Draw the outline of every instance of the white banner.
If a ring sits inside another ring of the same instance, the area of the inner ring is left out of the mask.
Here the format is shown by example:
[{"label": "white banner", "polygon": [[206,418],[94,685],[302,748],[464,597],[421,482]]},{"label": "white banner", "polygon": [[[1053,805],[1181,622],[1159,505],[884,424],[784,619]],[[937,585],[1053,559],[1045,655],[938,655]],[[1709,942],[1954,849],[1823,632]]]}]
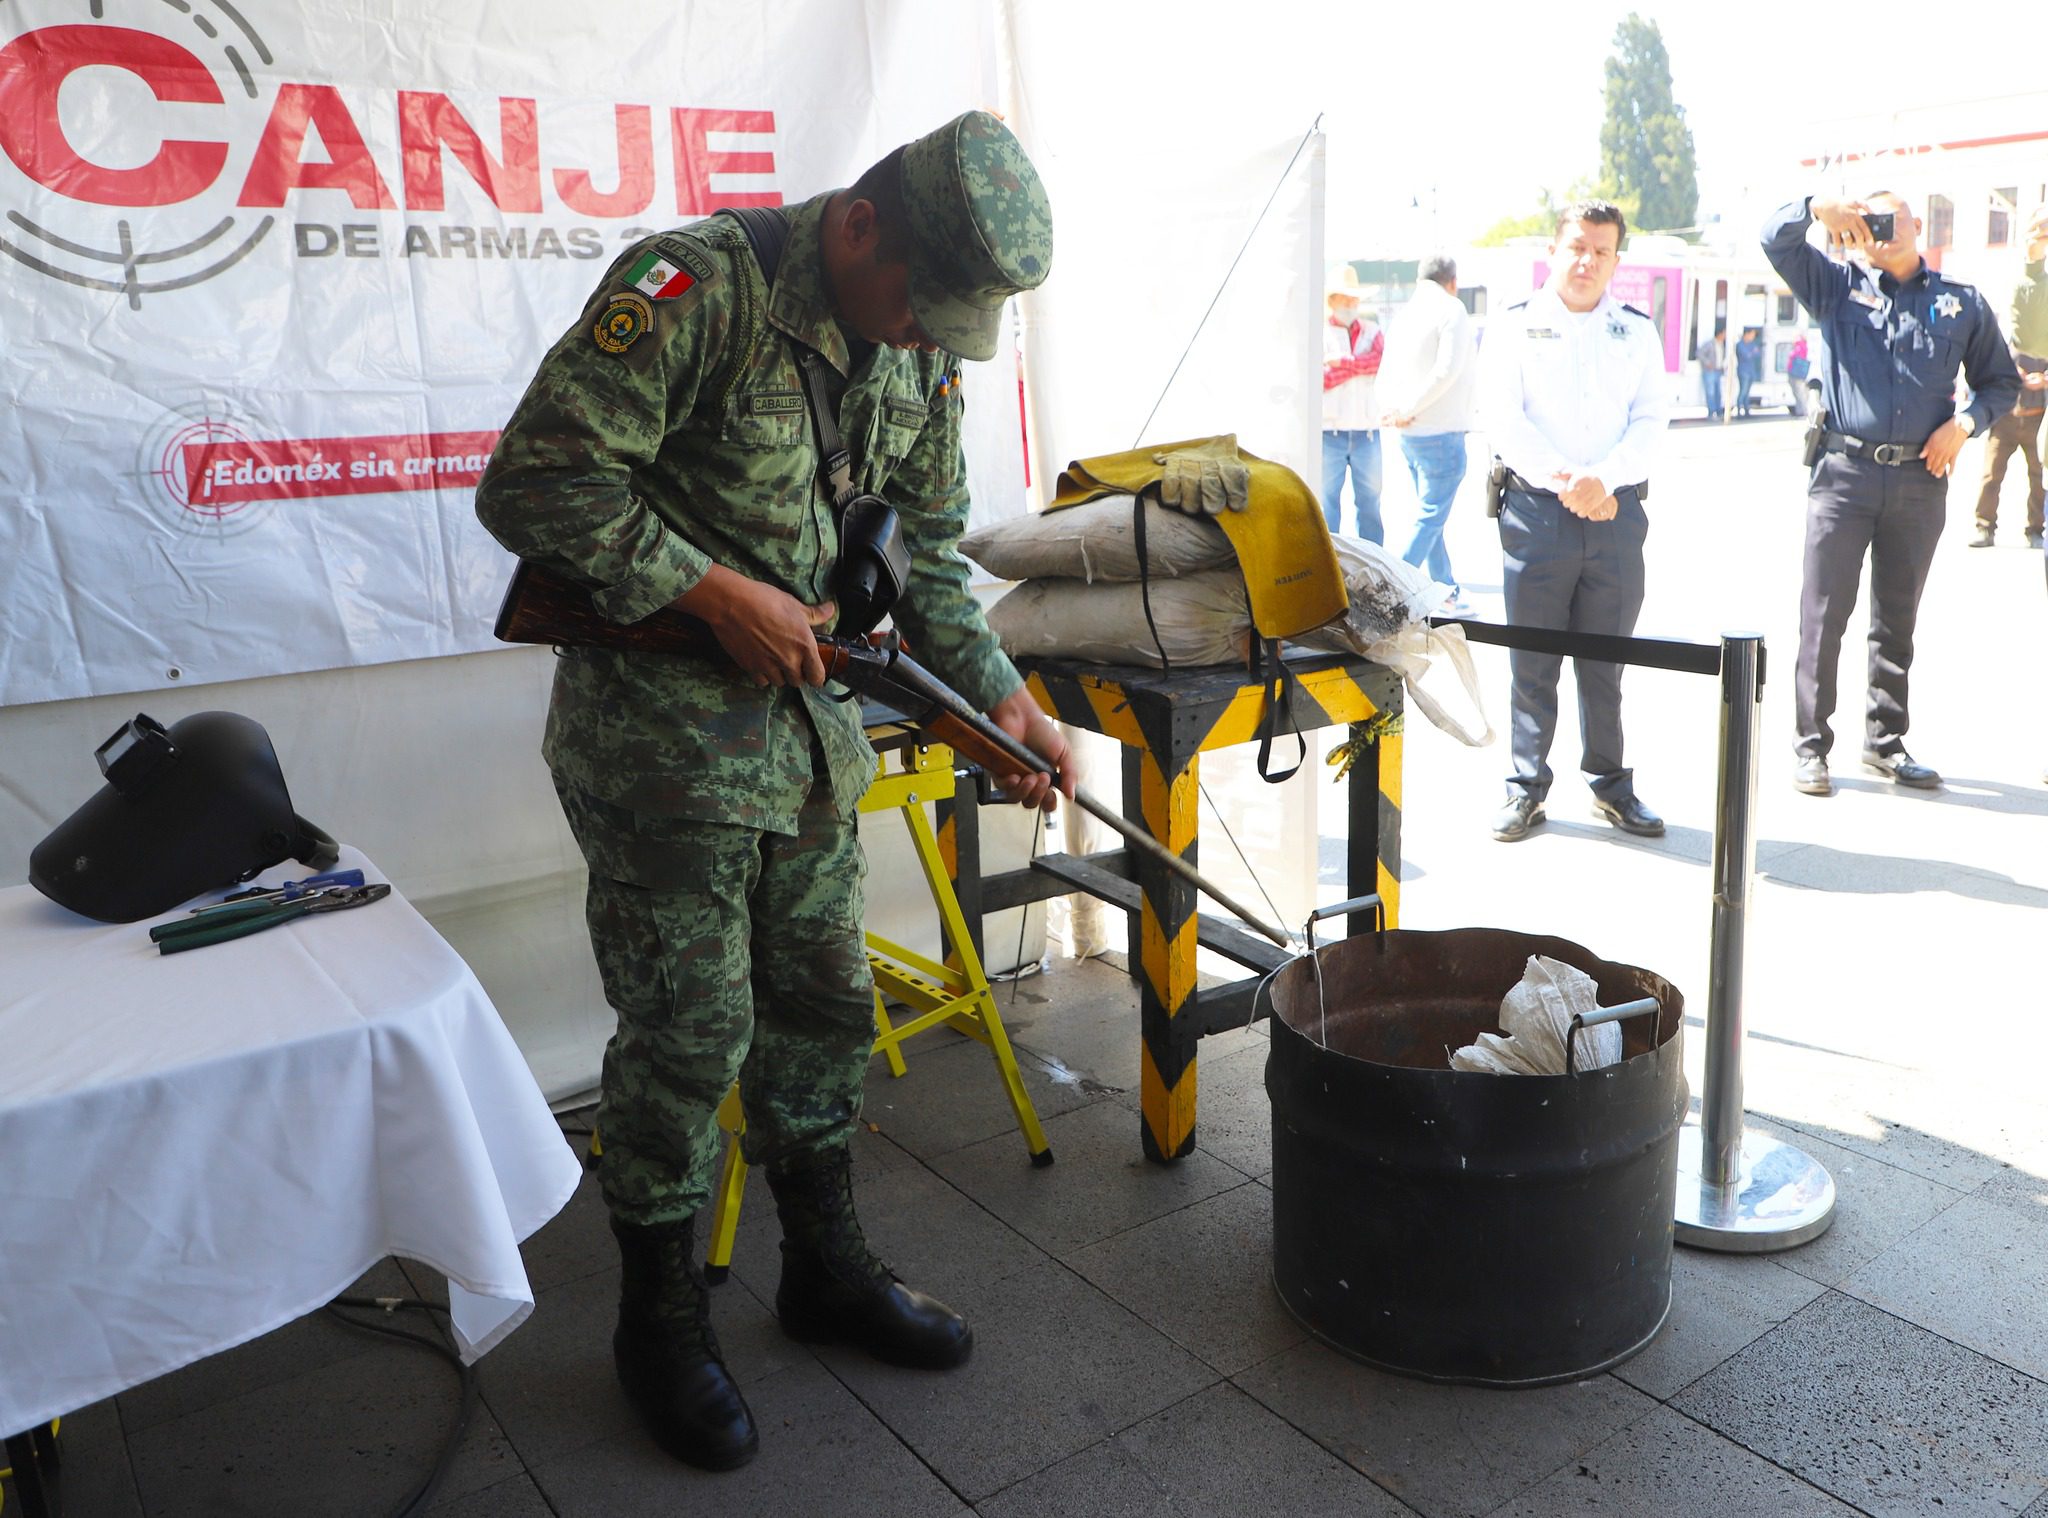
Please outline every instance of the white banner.
[{"label": "white banner", "polygon": [[[799,6],[704,0],[602,16],[537,0],[400,0],[12,0],[0,9],[0,274],[6,361],[0,368],[0,705],[481,650],[511,563],[473,520],[471,487],[531,371],[625,243],[725,205],[778,204],[851,182],[881,152],[995,96],[993,35],[985,6],[918,0]],[[1014,360],[1008,352],[969,377],[970,455],[979,514],[1017,510],[1022,479]]]}]

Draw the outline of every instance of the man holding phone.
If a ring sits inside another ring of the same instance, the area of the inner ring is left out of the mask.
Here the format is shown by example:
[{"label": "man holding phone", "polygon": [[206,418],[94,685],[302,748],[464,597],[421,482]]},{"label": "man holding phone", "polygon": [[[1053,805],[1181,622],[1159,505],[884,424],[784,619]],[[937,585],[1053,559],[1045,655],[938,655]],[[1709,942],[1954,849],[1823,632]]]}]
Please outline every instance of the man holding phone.
[{"label": "man holding phone", "polygon": [[[2013,408],[2020,378],[1990,308],[1978,291],[1927,266],[1917,247],[1920,225],[1903,199],[1886,191],[1861,200],[1814,196],[1784,206],[1763,227],[1764,253],[1824,335],[1823,397],[1826,425],[1810,478],[1795,683],[1796,745],[1795,789],[1814,796],[1833,793],[1829,766],[1839,649],[1868,552],[1872,587],[1864,767],[1898,785],[1931,790],[1941,777],[1906,752],[1908,681],[1917,611],[1944,519],[1948,477],[1964,441]],[[1838,262],[1807,241],[1815,221],[1848,257]],[[1972,391],[1970,406],[1956,411],[1956,377],[1960,371]]]}]

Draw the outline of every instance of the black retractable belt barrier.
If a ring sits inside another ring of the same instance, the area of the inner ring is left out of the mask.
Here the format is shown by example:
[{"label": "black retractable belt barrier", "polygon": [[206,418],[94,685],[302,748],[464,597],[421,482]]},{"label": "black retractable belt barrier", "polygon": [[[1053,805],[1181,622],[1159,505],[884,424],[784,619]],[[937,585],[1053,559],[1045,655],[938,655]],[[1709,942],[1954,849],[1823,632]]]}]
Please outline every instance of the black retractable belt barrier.
[{"label": "black retractable belt barrier", "polygon": [[1745,1132],[1741,1060],[1743,1029],[1742,994],[1747,918],[1755,860],[1754,810],[1758,717],[1765,667],[1763,639],[1756,633],[1726,633],[1718,646],[1666,639],[1594,634],[1437,616],[1431,626],[1460,625],[1468,639],[1538,653],[1720,677],[1722,689],[1721,735],[1713,862],[1713,918],[1701,1123],[1686,1125],[1680,1135],[1675,1231],[1679,1242],[1726,1252],[1758,1253],[1789,1249],[1821,1235],[1832,1221],[1836,1195],[1833,1179],[1818,1160],[1761,1132]]}]

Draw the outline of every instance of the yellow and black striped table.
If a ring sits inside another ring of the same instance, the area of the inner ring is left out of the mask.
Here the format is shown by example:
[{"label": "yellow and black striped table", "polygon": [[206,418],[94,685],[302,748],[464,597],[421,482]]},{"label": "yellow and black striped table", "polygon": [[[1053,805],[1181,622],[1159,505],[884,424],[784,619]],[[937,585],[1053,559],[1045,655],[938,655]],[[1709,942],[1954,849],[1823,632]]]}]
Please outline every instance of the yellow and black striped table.
[{"label": "yellow and black striped table", "polygon": [[[1170,1163],[1195,1147],[1198,1042],[1208,1032],[1243,1025],[1252,1013],[1257,977],[1285,960],[1287,953],[1228,921],[1198,912],[1194,887],[1163,867],[1121,848],[1081,858],[1056,853],[1038,859],[1027,869],[980,879],[969,803],[947,821],[963,906],[974,925],[982,914],[1082,889],[1113,903],[1129,914],[1129,961],[1140,988],[1142,1141],[1147,1158]],[[1239,667],[1213,666],[1170,671],[1029,658],[1018,661],[1033,694],[1058,720],[1117,738],[1123,745],[1124,811],[1187,861],[1198,865],[1198,755],[1258,738],[1269,690]],[[1398,914],[1402,687],[1396,674],[1356,656],[1290,655],[1293,724],[1304,734],[1341,723],[1350,727],[1348,895],[1379,894],[1389,928]],[[1247,966],[1253,977],[1198,992],[1197,944]],[[1274,764],[1292,763],[1295,745],[1286,732],[1274,739]],[[1369,928],[1367,913],[1350,918],[1351,932]]]}]

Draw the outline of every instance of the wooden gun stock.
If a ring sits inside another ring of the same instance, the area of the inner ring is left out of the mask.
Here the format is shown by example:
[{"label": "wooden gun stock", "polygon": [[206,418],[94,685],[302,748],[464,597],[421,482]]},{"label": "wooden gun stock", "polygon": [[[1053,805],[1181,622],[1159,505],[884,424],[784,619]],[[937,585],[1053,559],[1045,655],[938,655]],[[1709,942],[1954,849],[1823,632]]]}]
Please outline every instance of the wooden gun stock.
[{"label": "wooden gun stock", "polygon": [[665,607],[634,623],[615,623],[598,612],[590,593],[558,573],[523,560],[517,566],[494,624],[494,637],[504,642],[579,647],[596,647],[646,653],[725,655],[708,624],[672,607]]}]

